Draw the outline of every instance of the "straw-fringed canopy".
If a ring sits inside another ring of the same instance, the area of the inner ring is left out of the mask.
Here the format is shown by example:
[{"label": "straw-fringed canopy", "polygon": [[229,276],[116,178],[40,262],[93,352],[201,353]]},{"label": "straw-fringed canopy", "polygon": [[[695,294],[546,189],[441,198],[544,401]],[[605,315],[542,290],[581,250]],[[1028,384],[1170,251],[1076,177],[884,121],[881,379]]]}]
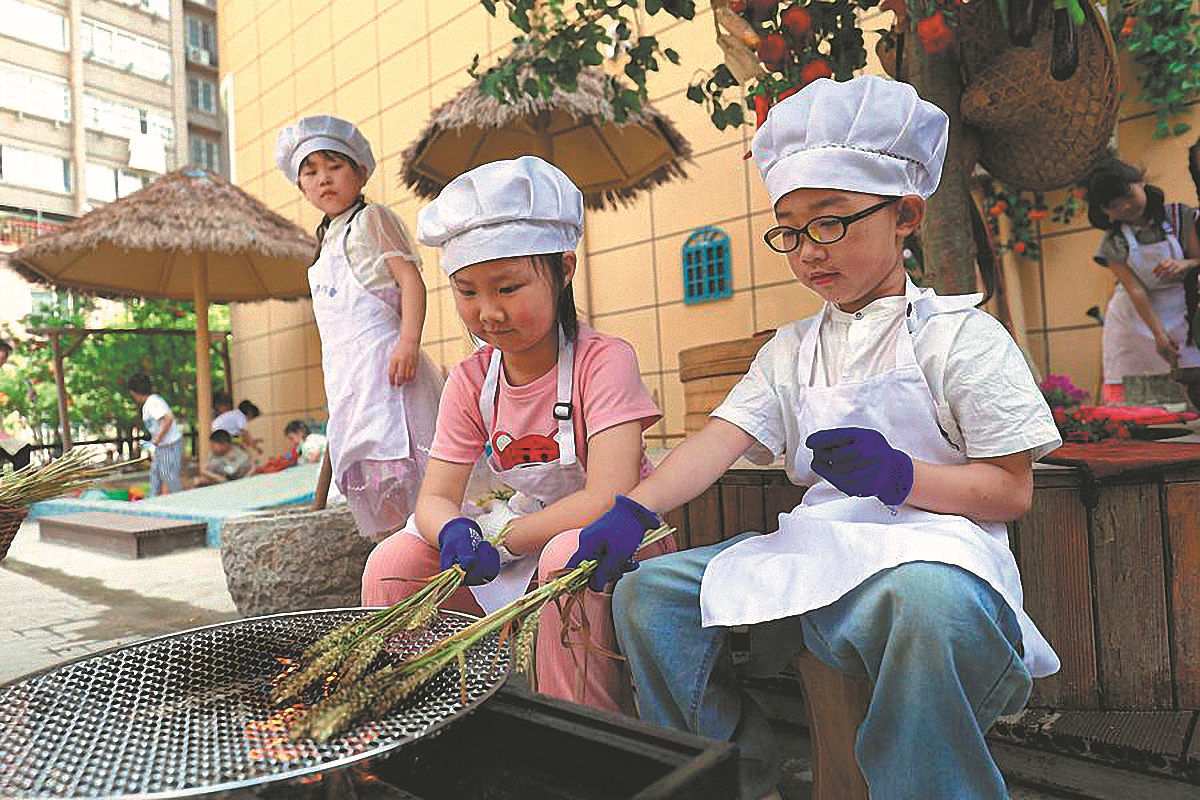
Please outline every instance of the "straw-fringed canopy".
[{"label": "straw-fringed canopy", "polygon": [[60,231],[39,238],[12,254],[11,263],[28,280],[106,297],[134,297],[191,300],[195,294],[194,273],[203,261],[210,300],[218,302],[294,299],[308,296],[307,268],[318,246],[312,236],[220,176],[200,170],[187,169],[166,174],[138,192],[97,208],[63,226]]},{"label": "straw-fringed canopy", "polygon": [[588,68],[579,74],[577,90],[569,93],[556,88],[550,98],[523,96],[507,105],[482,92],[477,81],[436,110],[423,132],[404,152],[400,179],[420,197],[432,200],[451,179],[481,164],[528,155],[539,155],[562,169],[582,191],[588,208],[601,209],[631,202],[640,192],[686,175],[683,164],[691,159],[691,146],[668,118],[647,104],[624,123],[616,123],[606,92],[607,76],[597,68]]}]

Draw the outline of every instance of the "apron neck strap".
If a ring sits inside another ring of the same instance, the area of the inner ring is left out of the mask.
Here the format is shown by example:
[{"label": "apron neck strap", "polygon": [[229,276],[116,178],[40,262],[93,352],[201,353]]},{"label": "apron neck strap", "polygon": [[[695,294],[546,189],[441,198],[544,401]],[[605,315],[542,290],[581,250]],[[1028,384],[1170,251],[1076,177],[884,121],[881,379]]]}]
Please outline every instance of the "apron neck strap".
[{"label": "apron neck strap", "polygon": [[[557,425],[560,452],[559,463],[563,465],[575,464],[577,460],[575,437],[573,395],[574,353],[574,341],[569,341],[560,325],[558,332],[558,357],[556,367],[556,400],[552,412]],[[486,433],[490,437],[493,431],[502,365],[502,352],[498,349],[493,349],[488,369],[479,399],[479,407]]]}]

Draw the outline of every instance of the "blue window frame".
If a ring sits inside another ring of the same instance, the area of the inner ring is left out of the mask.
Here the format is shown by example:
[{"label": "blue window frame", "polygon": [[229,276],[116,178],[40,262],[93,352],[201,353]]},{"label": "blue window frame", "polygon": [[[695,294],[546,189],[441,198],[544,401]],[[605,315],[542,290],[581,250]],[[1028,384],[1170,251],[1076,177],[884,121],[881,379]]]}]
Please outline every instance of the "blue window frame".
[{"label": "blue window frame", "polygon": [[695,230],[686,241],[683,248],[684,303],[689,304],[730,297],[732,292],[729,236],[722,230],[711,225]]}]

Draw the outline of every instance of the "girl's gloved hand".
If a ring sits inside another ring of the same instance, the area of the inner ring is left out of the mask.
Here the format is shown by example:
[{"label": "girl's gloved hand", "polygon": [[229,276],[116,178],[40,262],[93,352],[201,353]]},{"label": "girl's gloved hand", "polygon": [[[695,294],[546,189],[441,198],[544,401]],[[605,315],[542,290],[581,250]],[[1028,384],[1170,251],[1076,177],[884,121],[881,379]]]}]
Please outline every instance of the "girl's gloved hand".
[{"label": "girl's gloved hand", "polygon": [[500,554],[492,544],[483,538],[481,530],[476,522],[466,517],[456,517],[447,522],[440,531],[438,541],[440,549],[439,568],[444,571],[457,563],[466,573],[465,584],[470,585],[481,585],[489,582],[498,576],[501,566]]},{"label": "girl's gloved hand", "polygon": [[660,527],[661,523],[657,515],[624,495],[617,495],[612,508],[580,532],[578,549],[566,564],[567,569],[573,569],[586,560],[595,560],[599,564],[589,581],[588,588],[600,593],[608,584],[617,582],[624,573],[637,569],[637,563],[633,558],[647,531]]},{"label": "girl's gloved hand", "polygon": [[875,496],[888,506],[897,506],[905,501],[912,490],[914,475],[913,461],[909,455],[890,446],[883,434],[873,429],[849,427],[824,430],[811,434],[805,444],[813,451],[812,470],[847,495],[864,497]]}]

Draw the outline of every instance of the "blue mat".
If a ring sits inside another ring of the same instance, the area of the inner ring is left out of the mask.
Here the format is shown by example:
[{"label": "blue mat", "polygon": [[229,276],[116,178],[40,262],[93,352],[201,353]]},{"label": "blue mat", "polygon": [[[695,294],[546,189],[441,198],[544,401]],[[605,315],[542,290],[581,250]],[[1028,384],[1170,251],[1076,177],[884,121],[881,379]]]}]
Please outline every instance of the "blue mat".
[{"label": "blue mat", "polygon": [[31,507],[30,518],[56,516],[85,511],[102,511],[204,522],[207,526],[207,544],[211,547],[219,547],[221,529],[227,520],[258,510],[308,502],[313,499],[320,465],[301,465],[275,473],[252,476],[229,483],[205,487],[135,502],[104,499],[61,498],[37,503]]}]

